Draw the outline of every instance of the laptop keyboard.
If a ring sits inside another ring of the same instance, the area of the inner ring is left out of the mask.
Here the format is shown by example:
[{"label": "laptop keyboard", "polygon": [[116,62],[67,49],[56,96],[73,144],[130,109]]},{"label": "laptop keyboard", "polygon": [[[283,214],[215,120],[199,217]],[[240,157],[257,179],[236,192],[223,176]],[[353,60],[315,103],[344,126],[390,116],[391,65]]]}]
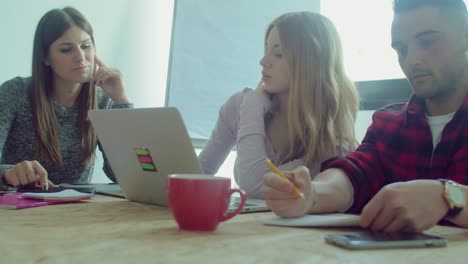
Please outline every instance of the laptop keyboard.
[{"label": "laptop keyboard", "polygon": [[[241,201],[240,197],[232,197],[230,201],[230,208],[236,208],[240,205]],[[257,203],[249,202],[249,200],[248,198],[245,204],[245,208],[247,206],[255,206],[259,205]]]}]

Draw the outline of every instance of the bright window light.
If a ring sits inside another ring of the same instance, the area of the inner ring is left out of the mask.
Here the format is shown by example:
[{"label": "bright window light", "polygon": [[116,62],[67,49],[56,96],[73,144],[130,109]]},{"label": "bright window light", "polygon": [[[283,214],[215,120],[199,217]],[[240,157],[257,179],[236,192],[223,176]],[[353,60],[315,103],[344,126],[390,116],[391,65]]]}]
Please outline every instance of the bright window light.
[{"label": "bright window light", "polygon": [[392,5],[392,1],[358,0],[354,1],[332,0],[321,1],[321,13],[331,19],[334,23],[339,33],[343,44],[344,56],[346,70],[352,80],[357,81],[405,78],[399,66],[395,52],[391,49],[391,37],[390,33],[393,14]]}]

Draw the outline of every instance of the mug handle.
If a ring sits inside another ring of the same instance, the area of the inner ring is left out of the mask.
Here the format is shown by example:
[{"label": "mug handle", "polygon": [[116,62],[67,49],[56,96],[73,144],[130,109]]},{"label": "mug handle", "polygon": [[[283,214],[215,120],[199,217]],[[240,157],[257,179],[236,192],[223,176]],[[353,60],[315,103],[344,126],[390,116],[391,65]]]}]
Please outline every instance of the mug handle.
[{"label": "mug handle", "polygon": [[229,199],[231,197],[233,193],[238,192],[240,195],[241,201],[237,209],[234,211],[224,215],[222,217],[220,220],[220,222],[222,222],[230,219],[236,215],[241,212],[245,205],[246,201],[246,196],[244,191],[240,189],[229,189],[228,195]]}]

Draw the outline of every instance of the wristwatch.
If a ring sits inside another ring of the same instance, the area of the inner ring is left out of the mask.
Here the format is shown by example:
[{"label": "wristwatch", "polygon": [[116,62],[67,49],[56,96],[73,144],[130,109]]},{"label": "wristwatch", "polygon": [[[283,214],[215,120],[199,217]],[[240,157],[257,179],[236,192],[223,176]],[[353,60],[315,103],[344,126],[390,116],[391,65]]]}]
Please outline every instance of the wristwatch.
[{"label": "wristwatch", "polygon": [[444,191],[443,195],[446,202],[449,208],[445,218],[450,219],[454,218],[462,211],[465,206],[465,193],[459,184],[451,180],[445,179],[437,179],[444,184]]}]

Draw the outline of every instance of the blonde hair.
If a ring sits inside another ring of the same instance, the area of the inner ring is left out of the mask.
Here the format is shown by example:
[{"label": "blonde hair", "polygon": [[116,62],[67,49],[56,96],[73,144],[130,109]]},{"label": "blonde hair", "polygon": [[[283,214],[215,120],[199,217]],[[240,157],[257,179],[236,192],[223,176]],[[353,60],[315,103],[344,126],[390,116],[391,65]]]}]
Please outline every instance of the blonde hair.
[{"label": "blonde hair", "polygon": [[357,144],[355,137],[354,125],[359,105],[359,101],[355,87],[346,74],[344,68],[341,41],[334,25],[329,19],[319,14],[308,12],[295,12],[282,15],[273,21],[266,30],[265,43],[272,28],[276,27],[279,33],[283,54],[288,64],[291,78],[290,83],[288,109],[288,122],[289,148],[285,161],[294,159],[303,156],[307,166],[322,161],[336,155],[343,155],[346,150],[354,150]]},{"label": "blonde hair", "polygon": [[[49,11],[42,17],[37,26],[34,39],[32,70],[32,99],[33,117],[36,134],[38,141],[38,146],[36,146],[35,155],[41,162],[51,166],[62,168],[64,164],[60,150],[59,139],[59,133],[57,125],[57,119],[54,110],[53,101],[52,97],[54,88],[53,75],[52,69],[44,64],[48,54],[50,46],[72,26],[76,26],[82,29],[89,34],[94,47],[93,31],[89,23],[80,12],[73,8],[69,7],[61,9],[54,9]],[[97,100],[96,89],[94,84],[86,83],[81,86],[79,95],[76,100],[79,108],[78,121],[81,139],[81,163],[84,165],[94,159],[97,140],[90,122],[87,118],[87,114],[88,110],[97,108]]]}]

